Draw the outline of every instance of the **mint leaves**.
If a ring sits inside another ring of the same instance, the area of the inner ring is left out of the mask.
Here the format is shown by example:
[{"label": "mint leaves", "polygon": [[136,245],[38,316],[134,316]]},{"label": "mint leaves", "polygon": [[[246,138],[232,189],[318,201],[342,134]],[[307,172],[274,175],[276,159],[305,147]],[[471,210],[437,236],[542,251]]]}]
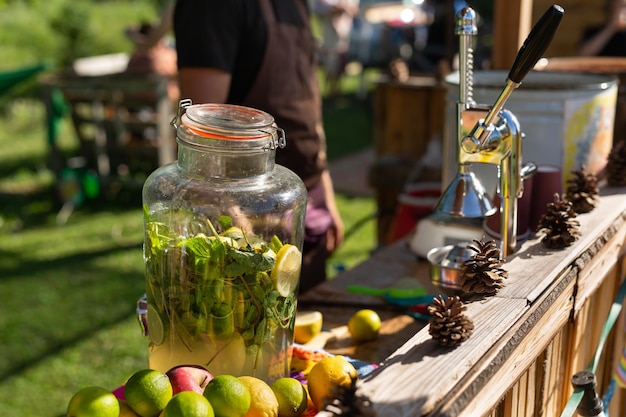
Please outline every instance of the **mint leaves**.
[{"label": "mint leaves", "polygon": [[[227,216],[221,216],[218,221],[221,233],[207,220],[206,233],[198,233],[188,237],[176,235],[170,226],[153,220],[146,211],[146,234],[144,252],[146,271],[148,303],[152,305],[170,333],[164,336],[164,343],[182,343],[187,350],[194,350],[196,346],[202,346],[205,340],[237,333],[243,338],[247,354],[256,356],[245,361],[255,367],[261,362],[266,368],[271,360],[259,361],[257,356],[263,351],[279,357],[286,346],[285,340],[291,340],[296,308],[296,293],[283,297],[275,290],[270,274],[276,263],[276,253],[283,244],[276,235],[266,242],[262,237],[250,235],[232,225],[232,219]],[[256,375],[257,369],[245,369],[245,373]]]}]

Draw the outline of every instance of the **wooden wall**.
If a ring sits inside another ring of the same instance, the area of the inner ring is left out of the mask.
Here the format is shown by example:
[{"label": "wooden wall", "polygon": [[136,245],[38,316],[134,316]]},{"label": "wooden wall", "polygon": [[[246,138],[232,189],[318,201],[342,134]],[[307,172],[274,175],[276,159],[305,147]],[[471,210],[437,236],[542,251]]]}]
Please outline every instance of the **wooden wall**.
[{"label": "wooden wall", "polygon": [[604,4],[605,0],[533,0],[532,23],[536,22],[546,9],[553,4],[559,4],[565,11],[562,22],[554,39],[546,52],[546,56],[550,57],[561,56],[572,56],[577,55],[578,44],[586,27],[593,25],[604,23]]},{"label": "wooden wall", "polygon": [[545,55],[550,57],[573,56],[577,55],[578,45],[586,27],[602,23],[604,19],[604,0],[494,0],[494,44],[492,53],[493,69],[509,69],[518,51],[530,30],[547,8],[556,3],[565,9],[565,13],[562,22],[556,34]]}]

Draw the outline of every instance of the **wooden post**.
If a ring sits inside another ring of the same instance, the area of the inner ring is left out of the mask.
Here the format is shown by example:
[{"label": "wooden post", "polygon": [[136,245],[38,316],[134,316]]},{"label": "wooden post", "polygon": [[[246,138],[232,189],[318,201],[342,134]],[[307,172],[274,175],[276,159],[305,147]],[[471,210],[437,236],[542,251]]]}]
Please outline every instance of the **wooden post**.
[{"label": "wooden post", "polygon": [[532,25],[532,0],[494,0],[494,16],[493,20],[494,28],[494,41],[492,53],[492,69],[509,69],[511,66],[517,53],[531,29]]}]

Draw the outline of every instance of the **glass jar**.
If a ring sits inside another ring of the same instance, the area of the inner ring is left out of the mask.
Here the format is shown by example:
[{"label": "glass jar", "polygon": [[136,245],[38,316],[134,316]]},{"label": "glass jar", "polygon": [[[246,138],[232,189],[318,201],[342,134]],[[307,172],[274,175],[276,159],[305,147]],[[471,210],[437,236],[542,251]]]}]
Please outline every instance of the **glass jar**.
[{"label": "glass jar", "polygon": [[191,105],[191,101],[182,101],[179,114],[172,124],[177,128],[178,161],[159,168],[148,177],[143,188],[144,225],[145,229],[144,254],[147,288],[147,317],[150,367],[164,372],[179,364],[201,364],[214,374],[251,375],[269,381],[289,374],[288,347],[292,345],[304,230],[304,220],[307,194],[304,184],[295,173],[275,163],[276,148],[285,146],[284,132],[277,127],[271,114],[247,107],[218,104]]}]

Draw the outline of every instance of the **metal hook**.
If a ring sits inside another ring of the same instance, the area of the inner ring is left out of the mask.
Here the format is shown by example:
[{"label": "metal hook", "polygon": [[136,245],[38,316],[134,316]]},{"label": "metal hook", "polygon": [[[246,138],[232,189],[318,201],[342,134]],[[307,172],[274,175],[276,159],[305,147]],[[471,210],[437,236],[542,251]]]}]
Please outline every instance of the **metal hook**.
[{"label": "metal hook", "polygon": [[170,124],[172,126],[177,130],[179,126],[178,123],[180,120],[183,114],[186,110],[188,107],[192,105],[192,100],[190,99],[181,99],[179,102],[178,112],[177,113],[171,121]]}]

